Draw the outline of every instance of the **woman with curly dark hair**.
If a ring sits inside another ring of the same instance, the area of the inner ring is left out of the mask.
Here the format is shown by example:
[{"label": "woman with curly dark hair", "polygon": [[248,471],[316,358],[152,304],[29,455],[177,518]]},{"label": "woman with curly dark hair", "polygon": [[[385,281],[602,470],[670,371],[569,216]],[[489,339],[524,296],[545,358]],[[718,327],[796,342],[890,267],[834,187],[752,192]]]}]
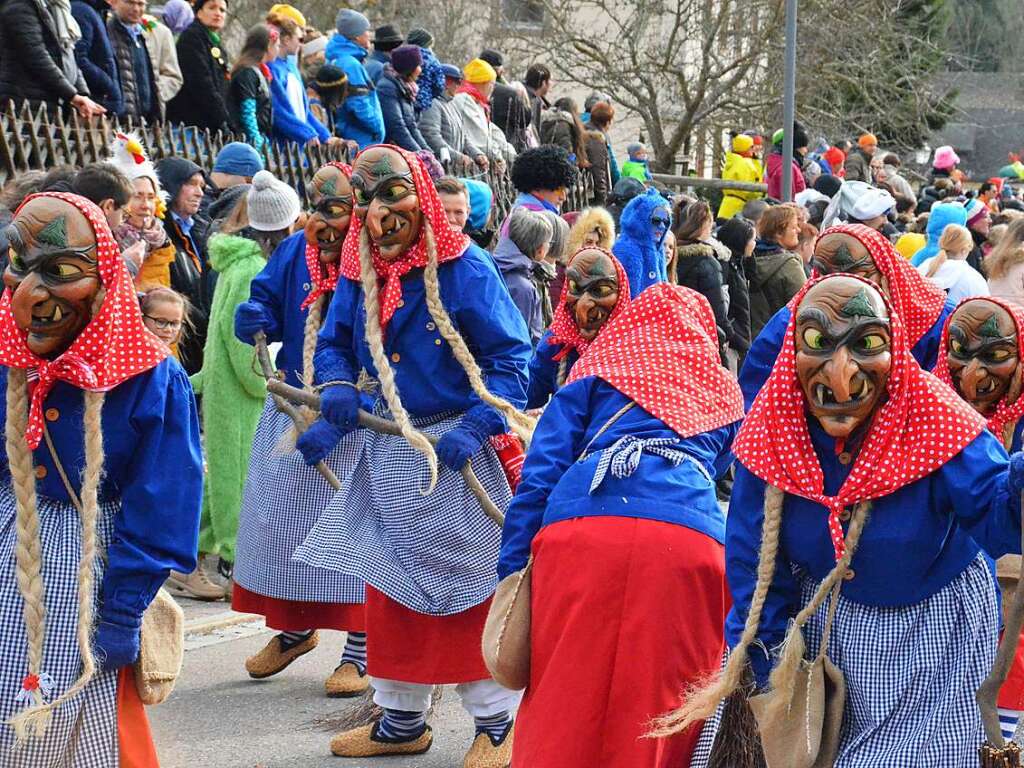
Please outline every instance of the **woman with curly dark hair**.
[{"label": "woman with curly dark hair", "polygon": [[514,206],[521,206],[535,211],[548,210],[557,214],[567,195],[567,190],[577,181],[577,170],[568,153],[564,148],[550,145],[544,145],[526,151],[518,155],[512,166],[511,176],[512,182],[519,194],[514,202]]}]

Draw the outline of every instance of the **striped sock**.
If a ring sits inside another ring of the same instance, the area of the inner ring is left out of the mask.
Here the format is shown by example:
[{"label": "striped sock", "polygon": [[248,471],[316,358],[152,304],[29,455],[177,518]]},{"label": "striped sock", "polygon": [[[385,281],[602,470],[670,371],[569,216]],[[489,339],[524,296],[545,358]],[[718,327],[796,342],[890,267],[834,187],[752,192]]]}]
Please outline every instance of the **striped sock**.
[{"label": "striped sock", "polygon": [[315,630],[308,630],[303,632],[283,632],[279,633],[280,642],[282,651],[288,651],[310,638]]},{"label": "striped sock", "polygon": [[426,730],[426,713],[406,711],[391,709],[384,709],[384,714],[378,725],[378,735],[390,740],[399,741],[411,741],[416,739]]},{"label": "striped sock", "polygon": [[492,743],[496,746],[502,743],[512,723],[512,718],[507,710],[496,714],[484,717],[474,717],[474,721],[476,730],[476,734],[484,733],[488,736]]},{"label": "striped sock", "polygon": [[351,663],[355,665],[361,674],[365,674],[366,670],[366,652],[367,636],[365,632],[348,632],[347,639],[339,665],[347,663]]}]

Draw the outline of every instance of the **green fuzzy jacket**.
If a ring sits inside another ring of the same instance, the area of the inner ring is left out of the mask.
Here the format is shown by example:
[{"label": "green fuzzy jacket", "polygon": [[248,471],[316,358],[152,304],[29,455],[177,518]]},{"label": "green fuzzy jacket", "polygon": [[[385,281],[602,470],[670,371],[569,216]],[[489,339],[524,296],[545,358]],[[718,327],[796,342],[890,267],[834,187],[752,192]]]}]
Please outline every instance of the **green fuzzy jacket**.
[{"label": "green fuzzy jacket", "polygon": [[266,382],[254,366],[254,348],[237,340],[234,334],[234,318],[236,307],[250,297],[250,282],[267,264],[261,247],[253,241],[232,235],[216,235],[210,239],[207,248],[210,266],[219,273],[210,314],[202,369],[190,378],[197,395],[201,395],[202,417],[207,467],[199,546],[200,552],[217,555],[233,564],[240,509],[253,439],[266,397]]}]

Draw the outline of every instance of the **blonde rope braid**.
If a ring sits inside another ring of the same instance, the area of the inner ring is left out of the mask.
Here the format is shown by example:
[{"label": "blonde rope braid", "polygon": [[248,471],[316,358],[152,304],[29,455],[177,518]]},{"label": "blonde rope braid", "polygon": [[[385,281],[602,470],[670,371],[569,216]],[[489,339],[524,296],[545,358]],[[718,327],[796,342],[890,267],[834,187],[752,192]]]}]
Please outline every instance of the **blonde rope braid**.
[{"label": "blonde rope braid", "polygon": [[557,385],[559,388],[565,385],[568,376],[569,370],[567,357],[563,357],[559,364],[557,372]]},{"label": "blonde rope braid", "polygon": [[[304,391],[312,392],[315,372],[314,359],[326,296],[321,294],[309,308],[304,327],[302,354],[302,369],[300,377]],[[288,455],[296,451],[296,442],[300,433],[300,425],[292,424],[282,432],[274,447],[274,454],[282,456]],[[317,419],[317,413],[307,406],[299,406],[296,410],[302,421],[301,431],[305,431]]]},{"label": "blonde rope braid", "polygon": [[424,280],[427,308],[439,331],[451,348],[456,359],[464,369],[473,390],[482,401],[496,409],[504,415],[512,431],[528,446],[537,420],[521,412],[505,399],[493,394],[488,390],[481,370],[464,340],[454,325],[443,304],[440,294],[436,242],[429,222],[424,222],[428,261],[424,271]]},{"label": "blonde rope braid", "polygon": [[430,473],[430,483],[424,494],[430,493],[436,487],[438,472],[438,460],[432,445],[423,434],[414,427],[402,402],[397,387],[394,374],[383,348],[383,338],[380,320],[378,278],[372,263],[368,230],[364,227],[360,234],[359,251],[361,284],[363,289],[366,318],[366,339],[378,377],[383,395],[393,418],[407,441],[426,458]]}]

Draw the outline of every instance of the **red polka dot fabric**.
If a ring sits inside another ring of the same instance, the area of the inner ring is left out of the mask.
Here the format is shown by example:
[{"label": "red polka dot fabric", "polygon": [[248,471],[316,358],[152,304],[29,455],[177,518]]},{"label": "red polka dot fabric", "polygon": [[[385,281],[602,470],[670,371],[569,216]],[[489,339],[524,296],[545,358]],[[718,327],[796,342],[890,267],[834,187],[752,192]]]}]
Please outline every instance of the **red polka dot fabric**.
[{"label": "red polka dot fabric", "polygon": [[[1007,395],[1003,396],[992,416],[988,419],[987,427],[1001,442],[1004,427],[1019,420],[1024,413],[1024,397],[1019,396],[1012,404],[1007,402]],[[1013,319],[1017,329],[1018,357],[1020,364],[1024,364],[1024,308],[997,297],[987,296],[982,300],[999,306],[1007,311]],[[939,379],[955,390],[947,358],[949,329],[952,313],[947,318],[942,332],[941,343],[934,372]],[[979,300],[979,297],[970,297],[963,300],[957,305],[957,310],[969,301]]]},{"label": "red polka dot fabric", "polygon": [[26,333],[18,328],[11,308],[12,292],[7,288],[0,299],[0,363],[10,368],[38,370],[38,382],[32,392],[26,440],[33,450],[38,447],[43,434],[43,401],[58,380],[89,391],[107,391],[128,379],[154,367],[170,354],[170,350],[145,328],[132,281],[102,211],[90,201],[78,195],[50,192],[30,196],[25,202],[41,197],[57,198],[73,205],[86,216],[96,236],[98,268],[105,295],[99,310],[67,350],[54,360],[44,360],[33,355],[26,344]]},{"label": "red polka dot fabric", "polygon": [[[468,236],[451,228],[447,220],[441,200],[423,163],[416,155],[393,145],[382,144],[369,147],[363,151],[383,146],[401,154],[411,169],[420,208],[431,227],[435,239],[439,264],[458,258],[469,246]],[[371,244],[373,265],[378,276],[384,283],[380,299],[380,323],[382,330],[386,328],[402,297],[401,278],[411,270],[424,267],[427,262],[426,243],[422,231],[419,240],[399,258],[393,261],[383,259],[375,245]],[[364,225],[362,220],[354,217],[343,245],[340,270],[342,276],[355,281],[360,281],[359,252],[360,234]]]},{"label": "red polka dot fabric", "polygon": [[846,551],[839,516],[843,509],[862,501],[884,497],[934,472],[973,440],[985,427],[985,421],[949,388],[930,373],[923,371],[911,354],[903,322],[889,300],[891,340],[891,368],[887,385],[888,399],[876,411],[846,480],[835,496],[825,496],[823,473],[809,435],[805,397],[797,378],[795,336],[797,310],[809,288],[830,277],[809,280],[795,298],[784,342],[771,375],[755,400],[734,442],[733,451],[739,461],[754,475],[784,491],[822,504],[828,511],[827,521],[837,560]]},{"label": "red polka dot fabric", "polygon": [[[552,334],[551,343],[562,345],[562,349],[553,356],[553,360],[560,361],[574,349],[581,357],[593,340],[584,339],[580,334],[575,318],[566,305],[568,290],[568,278],[563,283],[558,305],[554,311],[550,330]],[[610,251],[596,246],[586,246],[579,249],[577,253],[586,250],[597,250],[605,254],[613,262],[619,284],[619,294],[618,299],[602,331],[617,317],[629,302],[630,298],[628,277],[620,262]],[[575,253],[568,263],[572,263]]]},{"label": "red polka dot fabric", "polygon": [[[309,293],[302,303],[300,308],[304,310],[310,306],[323,294],[335,291],[340,272],[339,260],[324,265],[320,260],[319,255],[320,249],[314,245],[307,243],[305,251],[305,260],[311,279],[311,288]],[[338,162],[328,162],[327,166],[338,168],[346,178],[351,178],[352,170],[351,166]]]},{"label": "red polka dot fabric", "polygon": [[[845,233],[855,238],[867,248],[880,273],[884,276],[888,285],[888,296],[895,311],[900,317],[904,325],[909,347],[913,347],[936,323],[945,305],[946,293],[936,285],[926,279],[898,253],[893,245],[878,231],[860,224],[843,224],[831,227],[822,232],[818,239],[834,233]],[[791,312],[795,304],[791,302],[789,306]],[[812,277],[820,276],[815,271]]]},{"label": "red polka dot fabric", "polygon": [[568,383],[591,375],[599,377],[685,438],[721,427],[742,419],[744,414],[742,395],[737,381],[721,364],[713,313],[706,299],[694,290],[658,282],[631,301],[617,319],[605,327],[571,371]]}]

